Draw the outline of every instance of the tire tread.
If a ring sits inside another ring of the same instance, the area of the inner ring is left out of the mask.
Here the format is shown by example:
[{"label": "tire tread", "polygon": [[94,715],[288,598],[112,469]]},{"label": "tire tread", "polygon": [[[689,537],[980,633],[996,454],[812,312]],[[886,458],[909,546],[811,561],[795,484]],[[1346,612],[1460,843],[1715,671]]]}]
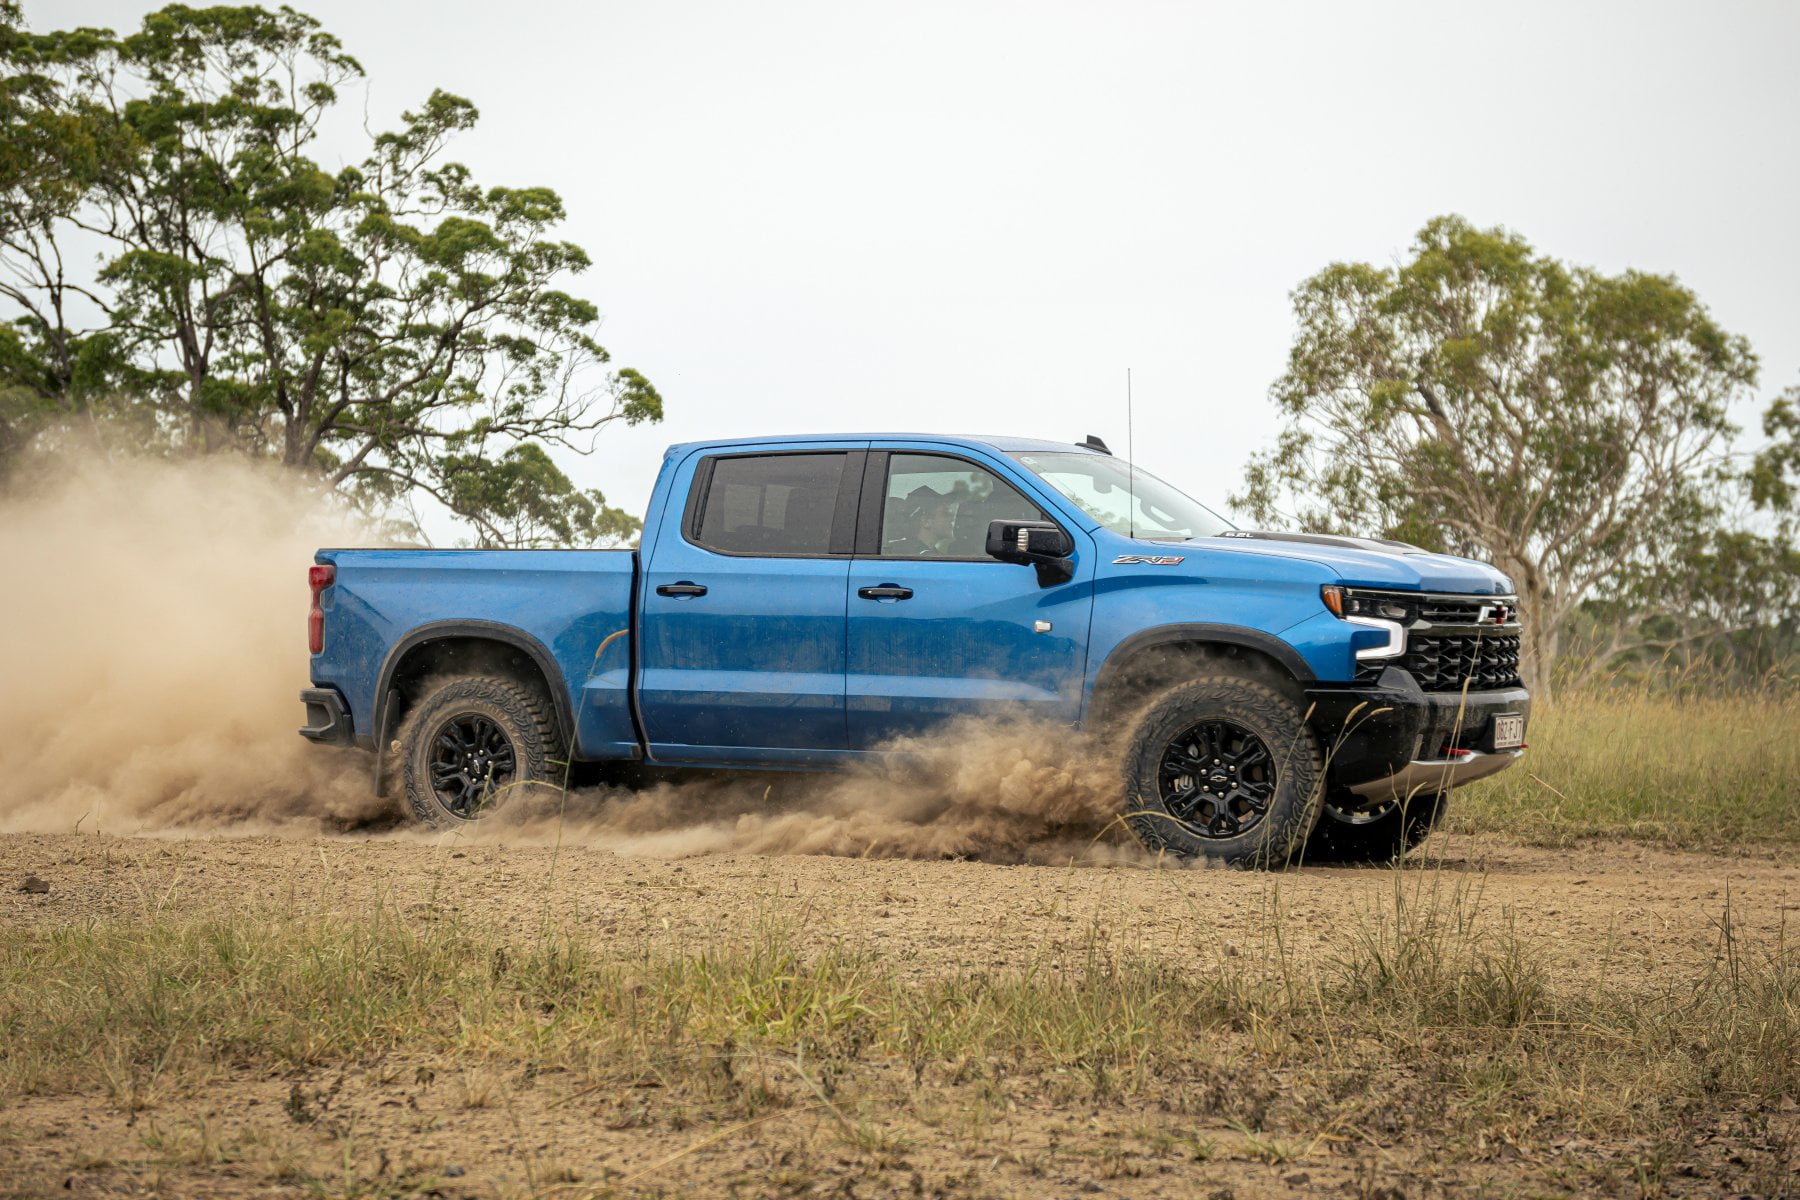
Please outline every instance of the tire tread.
[{"label": "tire tread", "polygon": [[[1165,851],[1183,858],[1212,858],[1233,866],[1283,865],[1298,858],[1319,814],[1324,758],[1320,745],[1291,698],[1266,683],[1235,674],[1217,673],[1191,679],[1166,691],[1142,710],[1127,743],[1124,766],[1127,823],[1151,852]],[[1232,845],[1237,839],[1212,840],[1184,835],[1178,822],[1154,805],[1145,804],[1139,782],[1146,747],[1141,744],[1147,732],[1170,720],[1197,718],[1193,711],[1197,704],[1220,705],[1220,692],[1231,697],[1222,703],[1247,715],[1265,728],[1284,732],[1289,756],[1281,765],[1277,795],[1271,809],[1244,845]]]},{"label": "tire tread", "polygon": [[427,781],[419,776],[419,738],[424,727],[445,715],[444,710],[458,703],[479,702],[490,706],[517,727],[506,732],[513,741],[518,768],[512,785],[552,782],[553,759],[562,758],[557,745],[557,724],[551,712],[549,700],[539,690],[502,676],[488,675],[451,676],[431,687],[409,712],[397,736],[401,746],[401,788],[409,813],[422,824],[441,829],[456,828],[466,823],[443,809]]}]

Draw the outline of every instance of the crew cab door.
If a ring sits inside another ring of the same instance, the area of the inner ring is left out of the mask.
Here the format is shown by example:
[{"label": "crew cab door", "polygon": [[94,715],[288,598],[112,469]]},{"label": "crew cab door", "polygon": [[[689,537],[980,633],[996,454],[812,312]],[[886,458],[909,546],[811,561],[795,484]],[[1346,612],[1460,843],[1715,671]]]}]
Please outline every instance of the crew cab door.
[{"label": "crew cab door", "polygon": [[868,454],[855,557],[849,570],[847,706],[849,745],[869,750],[897,737],[921,733],[949,719],[1010,709],[1056,723],[1073,724],[1078,718],[1093,597],[1092,539],[1063,520],[1077,545],[1073,580],[1043,587],[1034,568],[1000,562],[984,552],[988,525],[994,519],[1052,520],[1047,509],[991,467],[952,453],[874,450]]},{"label": "crew cab door", "polygon": [[847,740],[844,700],[846,589],[865,443],[701,451],[678,467],[654,547],[650,550],[640,586],[640,713],[653,761],[802,763],[841,755]]}]

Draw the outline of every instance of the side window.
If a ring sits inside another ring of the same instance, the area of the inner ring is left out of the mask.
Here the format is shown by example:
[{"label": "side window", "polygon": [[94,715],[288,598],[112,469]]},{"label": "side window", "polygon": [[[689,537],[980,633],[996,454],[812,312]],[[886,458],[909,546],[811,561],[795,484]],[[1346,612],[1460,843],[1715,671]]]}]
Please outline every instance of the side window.
[{"label": "side window", "polygon": [[707,488],[691,539],[710,549],[741,555],[823,555],[830,552],[832,524],[847,457],[843,453],[806,453],[759,456],[722,457],[712,461],[710,479],[698,478],[696,485]]},{"label": "side window", "polygon": [[977,559],[986,557],[986,532],[992,520],[1043,520],[1042,511],[1005,480],[986,469],[965,461],[932,455],[894,453],[890,457],[882,524],[881,556],[913,558],[923,557]]}]

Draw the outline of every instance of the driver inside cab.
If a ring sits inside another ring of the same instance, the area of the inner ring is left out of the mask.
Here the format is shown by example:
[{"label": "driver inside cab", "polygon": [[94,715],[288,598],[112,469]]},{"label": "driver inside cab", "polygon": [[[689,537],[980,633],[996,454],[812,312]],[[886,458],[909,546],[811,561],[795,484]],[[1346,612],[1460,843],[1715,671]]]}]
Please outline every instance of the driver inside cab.
[{"label": "driver inside cab", "polygon": [[949,553],[954,524],[954,510],[949,500],[928,488],[921,488],[908,498],[910,504],[904,512],[914,532],[888,543],[884,553],[891,556],[912,557],[944,556]]}]

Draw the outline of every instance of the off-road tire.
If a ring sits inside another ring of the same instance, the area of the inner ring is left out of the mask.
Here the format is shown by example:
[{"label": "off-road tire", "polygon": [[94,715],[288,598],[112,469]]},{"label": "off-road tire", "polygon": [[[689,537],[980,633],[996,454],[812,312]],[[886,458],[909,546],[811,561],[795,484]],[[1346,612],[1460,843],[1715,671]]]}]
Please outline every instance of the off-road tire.
[{"label": "off-road tire", "polygon": [[[1147,849],[1189,859],[1205,859],[1236,867],[1279,867],[1298,859],[1318,814],[1324,761],[1320,744],[1294,701],[1266,684],[1232,675],[1214,675],[1177,685],[1148,707],[1132,723],[1123,746],[1125,820]],[[1173,814],[1164,795],[1162,772],[1165,756],[1186,731],[1208,721],[1219,721],[1255,736],[1268,751],[1273,767],[1273,790],[1259,819],[1235,835],[1215,836]]]},{"label": "off-road tire", "polygon": [[[409,712],[399,734],[402,790],[408,812],[429,827],[446,830],[466,827],[504,803],[516,790],[557,784],[561,779],[561,750],[548,698],[533,688],[503,677],[474,675],[449,678],[431,689]],[[485,718],[509,742],[514,766],[508,777],[497,780],[490,790],[485,787],[471,816],[461,815],[449,807],[433,784],[432,768],[434,749],[439,737],[455,721]]]},{"label": "off-road tire", "polygon": [[1349,823],[1333,813],[1329,804],[1323,807],[1305,851],[1306,861],[1316,863],[1392,863],[1419,845],[1439,824],[1447,807],[1448,792],[1419,792],[1369,822]]}]

